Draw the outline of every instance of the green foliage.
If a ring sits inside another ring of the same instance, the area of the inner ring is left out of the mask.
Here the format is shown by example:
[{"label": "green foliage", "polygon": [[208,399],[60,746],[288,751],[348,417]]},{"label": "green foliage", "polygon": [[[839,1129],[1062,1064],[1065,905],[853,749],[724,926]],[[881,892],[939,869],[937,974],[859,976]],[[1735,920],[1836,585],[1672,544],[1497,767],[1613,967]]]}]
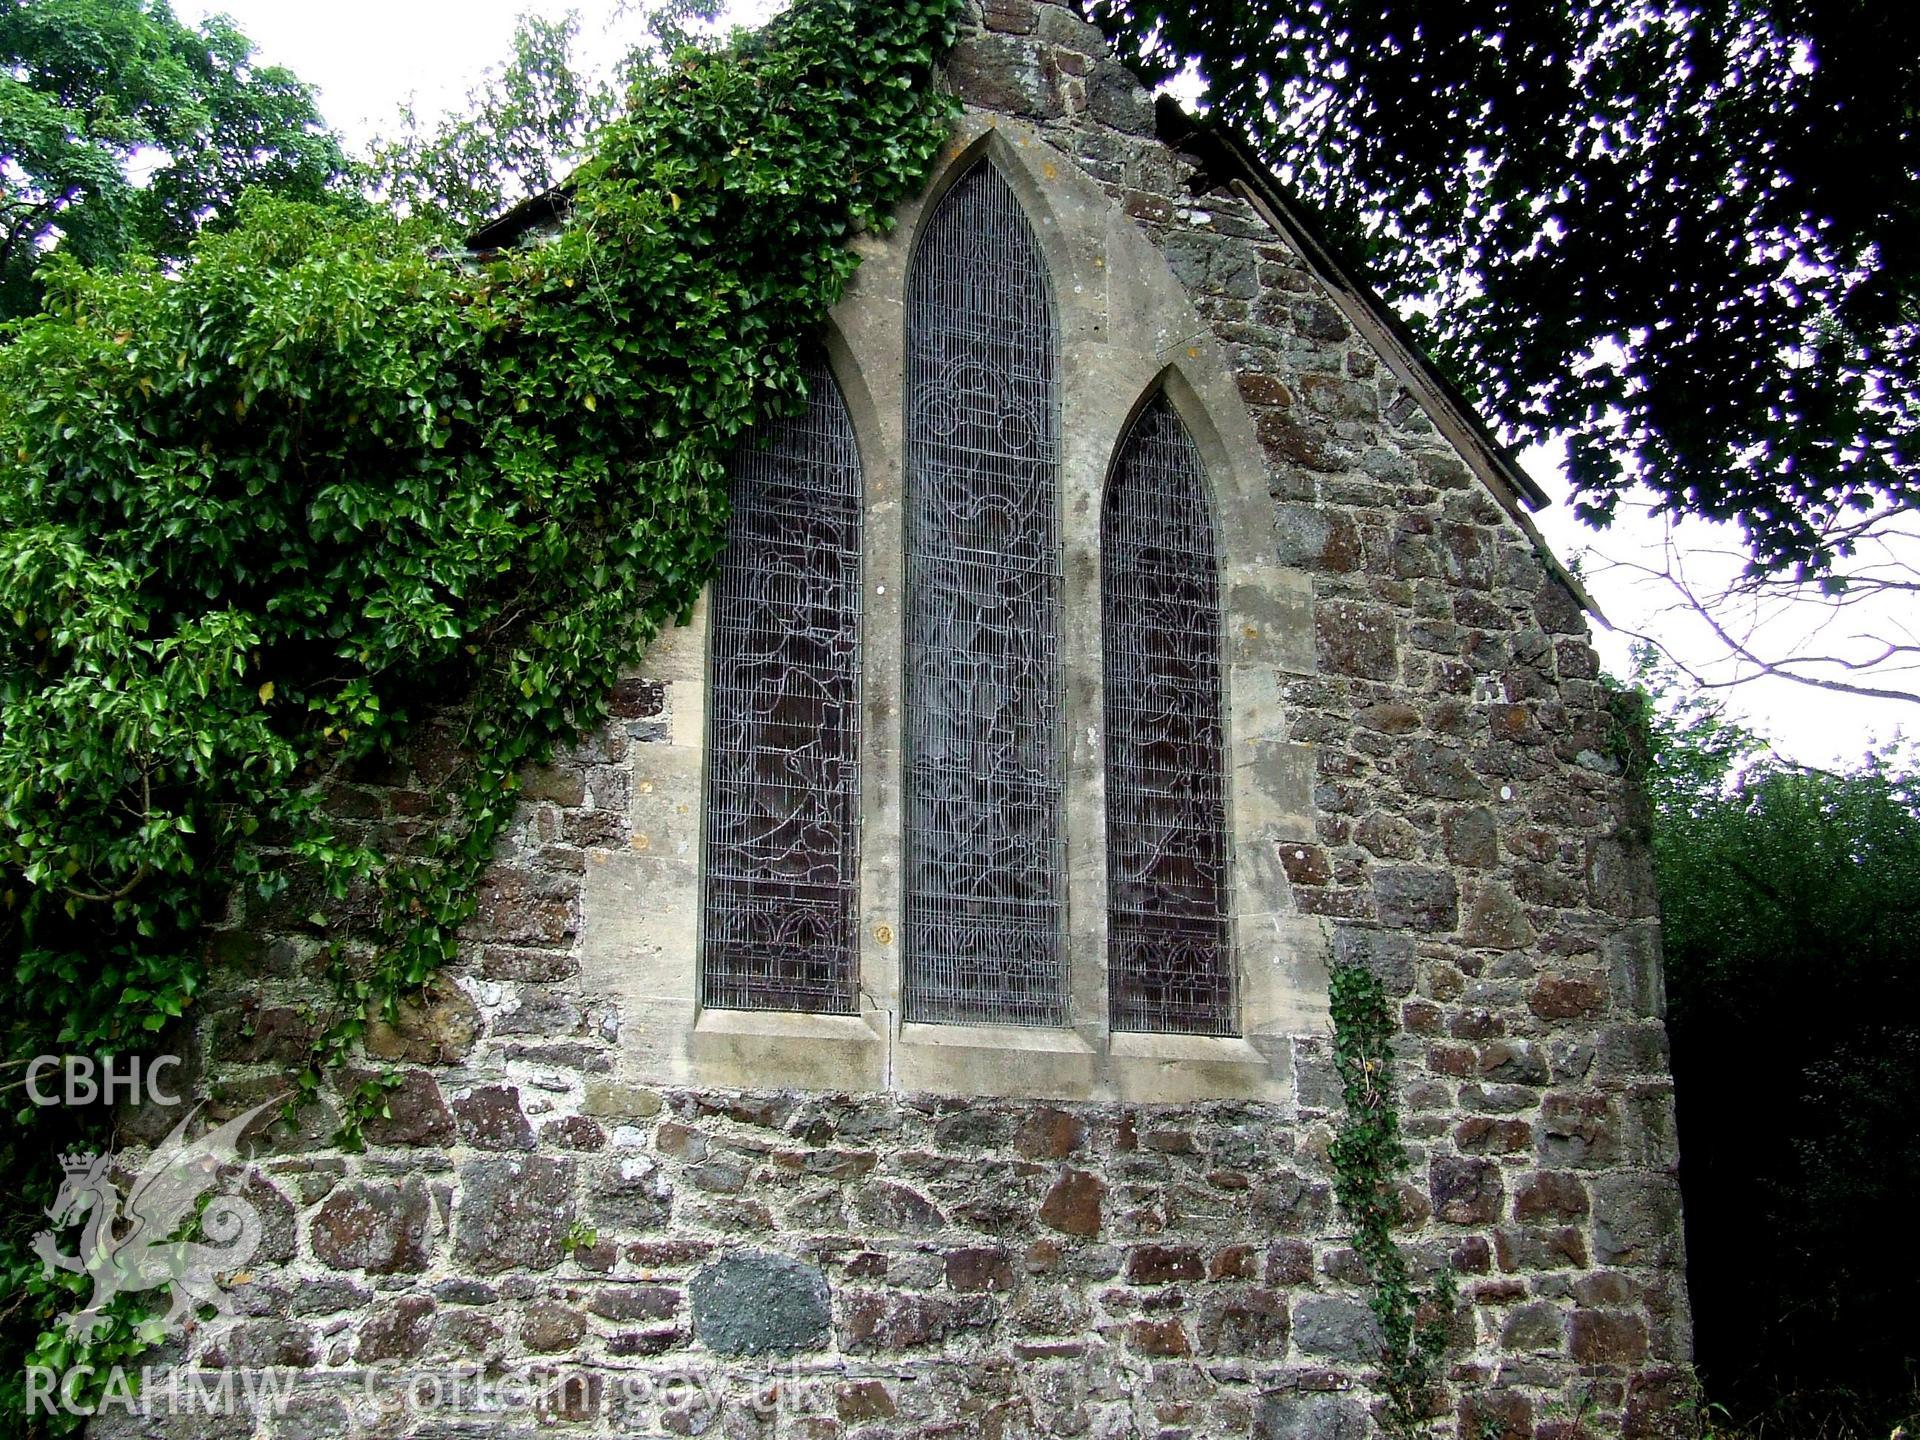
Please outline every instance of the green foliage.
[{"label": "green foliage", "polygon": [[1630,781],[1640,787],[1657,812],[1683,811],[1717,800],[1728,785],[1768,748],[1764,740],[1729,717],[1725,705],[1679,677],[1651,644],[1634,646],[1634,680],[1626,684],[1605,673],[1600,678],[1609,714],[1608,749]]},{"label": "green foliage", "polygon": [[457,238],[507,211],[513,204],[563,184],[600,130],[622,111],[629,89],[683,50],[713,49],[709,31],[722,7],[721,0],[625,0],[614,12],[639,27],[641,36],[605,77],[583,70],[576,52],[580,21],[572,11],[557,21],[526,14],[517,23],[510,57],[467,94],[465,107],[429,126],[409,104],[401,110],[399,134],[376,143],[360,174],[365,186],[395,210],[433,222],[446,236]]},{"label": "green foliage", "polygon": [[1656,804],[1654,848],[1663,900],[1663,927],[1698,1367],[1714,1409],[1751,1434],[1873,1439],[1920,1419],[1920,1350],[1910,1318],[1920,1267],[1903,1236],[1920,1176],[1920,816],[1920,777],[1892,756],[1876,754],[1843,775],[1800,769],[1764,755],[1757,741],[1699,698],[1679,696],[1656,707],[1649,787]]},{"label": "green foliage", "polygon": [[0,0],[0,162],[7,176],[0,197],[0,319],[33,312],[40,300],[34,273],[50,248],[94,266],[115,265],[135,250],[177,259],[203,227],[228,220],[245,188],[266,188],[291,198],[318,200],[327,194],[346,166],[337,141],[321,124],[311,91],[283,68],[254,66],[250,41],[225,18],[215,17],[192,29],[179,23],[164,0]]},{"label": "green foliage", "polygon": [[1725,0],[1689,6],[1629,0],[1523,5],[1485,0],[1443,7],[1411,0],[1242,0],[1229,8],[1162,0],[1092,0],[1105,27],[1170,71],[1196,60],[1211,109],[1249,134],[1430,341],[1501,428],[1524,440],[1568,436],[1569,470],[1588,518],[1604,523],[1635,479],[1650,484],[1670,511],[1740,522],[1762,568],[1823,567],[1833,556],[1828,527],[1876,499],[1915,503],[1920,341],[1920,7],[1873,0]]},{"label": "green foliage", "polygon": [[[423,224],[250,195],[225,233],[201,236],[177,274],[147,263],[103,273],[58,256],[46,267],[48,313],[16,324],[0,358],[0,936],[15,982],[7,1051],[133,1048],[189,1010],[204,978],[202,927],[240,887],[270,897],[293,881],[314,897],[338,1002],[304,1083],[352,1052],[367,1023],[450,961],[526,767],[602,719],[617,672],[699,595],[724,535],[726,455],[754,424],[800,401],[800,354],[858,263],[845,242],[914,191],[948,132],[952,104],[932,86],[933,60],[954,26],[958,0],[804,0],[765,33],[726,50],[685,50],[639,86],[574,177],[572,220],[559,236],[476,269],[432,257]],[[408,848],[335,832],[318,800],[328,776],[393,754],[457,696],[459,754],[424,840]],[[385,1102],[376,1083],[361,1088],[355,1114]]]},{"label": "green foliage", "polygon": [[453,233],[472,228],[504,212],[511,204],[559,184],[585,151],[592,136],[618,113],[623,98],[619,84],[595,84],[576,64],[577,16],[555,20],[523,15],[516,26],[511,58],[468,94],[466,106],[432,126],[425,126],[410,105],[402,110],[400,134],[376,144],[365,175],[367,185],[395,209],[434,220]]},{"label": "green foliage", "polygon": [[1641,757],[1639,771],[1666,836],[1656,845],[1670,845],[1675,826],[1685,818],[1720,806],[1731,787],[1768,753],[1767,741],[1729,716],[1725,704],[1675,676],[1650,645],[1635,647],[1636,684],[1623,687],[1609,677],[1602,678],[1616,704],[1638,707]]},{"label": "green foliage", "polygon": [[1330,1149],[1337,1199],[1351,1226],[1351,1243],[1373,1282],[1369,1302],[1381,1334],[1381,1385],[1389,1404],[1388,1419],[1395,1433],[1412,1435],[1431,1412],[1457,1291],[1451,1273],[1443,1270],[1423,1292],[1393,1234],[1403,1218],[1399,1186],[1409,1161],[1401,1137],[1392,1078],[1392,1042],[1398,1028],[1381,980],[1363,966],[1341,965],[1332,969],[1329,994],[1334,1031],[1334,1061],[1344,1089],[1345,1115]]},{"label": "green foliage", "polygon": [[1606,745],[1609,755],[1620,764],[1623,774],[1633,783],[1644,785],[1652,760],[1654,707],[1651,695],[1641,685],[1621,683],[1604,672],[1600,678],[1607,709]]}]

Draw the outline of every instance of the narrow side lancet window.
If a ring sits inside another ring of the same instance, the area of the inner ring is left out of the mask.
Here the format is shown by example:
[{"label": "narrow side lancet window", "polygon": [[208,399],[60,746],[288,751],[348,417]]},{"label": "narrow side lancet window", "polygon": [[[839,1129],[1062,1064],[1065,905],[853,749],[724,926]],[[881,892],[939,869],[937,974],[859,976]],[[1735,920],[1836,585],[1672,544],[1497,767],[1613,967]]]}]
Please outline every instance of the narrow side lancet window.
[{"label": "narrow side lancet window", "polygon": [[1217,538],[1200,454],[1187,428],[1163,393],[1147,406],[1129,432],[1109,481],[1101,517],[1108,873],[1109,1007],[1113,1030],[1222,1035],[1237,1031],[1229,909],[1221,607]]},{"label": "narrow side lancet window", "polygon": [[862,484],[855,438],[847,406],[822,357],[815,355],[807,364],[808,399],[802,414],[772,423],[745,440],[730,461],[731,516],[725,550],[711,590],[710,698],[706,739],[701,1000],[709,1008],[851,1013],[857,1009],[856,925],[859,803]]}]

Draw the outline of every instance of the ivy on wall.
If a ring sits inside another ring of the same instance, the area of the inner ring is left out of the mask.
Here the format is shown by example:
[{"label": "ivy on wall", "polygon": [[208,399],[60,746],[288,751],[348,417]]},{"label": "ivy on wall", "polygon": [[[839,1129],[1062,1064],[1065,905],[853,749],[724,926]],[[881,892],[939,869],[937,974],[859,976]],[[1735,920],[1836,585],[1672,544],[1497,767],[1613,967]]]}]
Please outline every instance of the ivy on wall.
[{"label": "ivy on wall", "polygon": [[1330,973],[1330,1007],[1334,1030],[1334,1065],[1342,1083],[1346,1111],[1329,1151],[1338,1201],[1352,1228],[1351,1242],[1373,1285],[1369,1303],[1378,1326],[1381,1364],[1380,1384],[1387,1403],[1386,1421],[1393,1434],[1418,1434],[1432,1410],[1456,1294],[1452,1273],[1444,1269],[1423,1289],[1393,1233],[1403,1220],[1400,1183],[1407,1164],[1392,1077],[1392,1040],[1398,1029],[1382,980],[1362,965],[1335,965]]},{"label": "ivy on wall", "polygon": [[[953,105],[932,83],[935,56],[952,38],[959,0],[803,0],[772,26],[724,51],[686,51],[639,85],[575,178],[571,222],[549,241],[474,266],[431,253],[420,232],[384,213],[252,199],[230,232],[200,242],[185,267],[104,274],[53,261],[46,314],[16,325],[0,351],[0,941],[16,985],[4,1032],[12,1061],[50,1050],[130,1051],[189,1011],[204,983],[204,929],[241,885],[269,897],[295,873],[369,918],[330,969],[340,998],[304,1084],[351,1049],[366,1024],[452,959],[481,874],[515,809],[519,773],[601,719],[617,673],[698,596],[723,540],[725,457],[745,430],[800,398],[799,348],[840,297],[857,261],[845,242],[916,191],[949,131]],[[447,696],[465,696],[462,756],[427,840],[396,855],[330,824],[320,784],[330,772],[394,753]],[[41,1321],[64,1307],[22,1243],[37,1214],[11,1219],[6,1280],[33,1295]],[[50,1170],[45,1120],[14,1111],[9,1160]],[[74,1345],[49,1330],[39,1363],[72,1363]],[[125,1326],[103,1332],[102,1346],[134,1344]]]},{"label": "ivy on wall", "polygon": [[[12,327],[0,354],[0,944],[16,983],[3,1034],[11,1062],[49,1051],[134,1051],[190,1012],[205,982],[205,933],[239,887],[270,900],[296,877],[326,904],[362,917],[327,953],[335,1000],[301,1083],[313,1090],[377,1020],[451,961],[527,768],[601,721],[617,674],[700,594],[725,532],[724,460],[745,431],[800,399],[799,356],[858,263],[845,242],[916,191],[947,135],[953,106],[931,83],[961,0],[803,0],[765,31],[722,52],[687,52],[639,86],[575,178],[570,223],[544,243],[476,264],[433,254],[418,228],[364,209],[251,199],[232,230],[200,242],[185,267],[96,274],[55,259],[47,273],[48,312]],[[1412,1422],[1440,1347],[1394,1238],[1401,1150],[1387,1075],[1392,1014],[1366,971],[1338,970],[1333,979],[1336,1055],[1349,1111],[1333,1149],[1339,1196],[1375,1285],[1386,1391],[1396,1417]],[[12,1112],[3,1157],[23,1181],[0,1241],[0,1277],[10,1296],[0,1406],[19,1414],[18,1353],[55,1371],[128,1359],[159,1337],[136,1297],[84,1345],[53,1323],[84,1278],[43,1278],[28,1245],[59,1136],[45,1114]],[[461,697],[460,757],[422,842],[398,848],[335,827],[325,803],[327,777],[401,753],[451,697]],[[349,1096],[348,1133],[381,1097],[377,1082]]]}]

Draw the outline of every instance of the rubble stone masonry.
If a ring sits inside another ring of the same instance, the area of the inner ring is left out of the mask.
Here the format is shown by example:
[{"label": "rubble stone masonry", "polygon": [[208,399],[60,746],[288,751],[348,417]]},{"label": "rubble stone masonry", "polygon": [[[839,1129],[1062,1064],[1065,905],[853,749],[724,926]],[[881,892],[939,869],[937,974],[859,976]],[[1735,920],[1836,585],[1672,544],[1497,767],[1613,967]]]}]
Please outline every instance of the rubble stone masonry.
[{"label": "rubble stone masonry", "polygon": [[[205,1327],[164,1354],[208,1367],[297,1367],[292,1405],[257,1422],[262,1437],[595,1435],[1256,1437],[1343,1440],[1375,1433],[1374,1319],[1333,1195],[1327,1150],[1341,1106],[1324,1024],[1289,1039],[1286,1097],[1154,1102],[644,1084],[623,1047],[649,1021],[584,972],[589,874],[653,839],[635,827],[636,783],[699,698],[644,671],[620,686],[611,723],[526,785],[523,813],[488,878],[462,959],[396,1027],[377,1027],[347,1085],[390,1068],[399,1080],[359,1154],[332,1144],[337,1107],[322,1099],[266,1143],[248,1192],[267,1223],[235,1328]],[[1609,752],[1609,721],[1579,602],[1337,293],[1248,197],[1158,141],[1150,99],[1069,9],[1032,0],[985,0],[947,66],[970,115],[1039,141],[1139,227],[1187,291],[1253,422],[1271,498],[1270,561],[1308,577],[1301,657],[1276,696],[1288,741],[1312,756],[1306,828],[1264,843],[1286,905],[1332,959],[1371,966],[1400,1007],[1398,1086],[1411,1153],[1403,1241],[1423,1273],[1449,1263],[1460,1278],[1441,1433],[1474,1440],[1668,1434],[1690,1355],[1656,912],[1642,808]],[[215,937],[216,979],[191,1055],[195,1087],[223,1115],[274,1094],[308,1039],[322,931],[299,884]],[[335,788],[342,819],[400,837],[429,821],[452,741],[433,733],[394,771]],[[95,1434],[250,1435],[257,1418],[99,1419]]]}]

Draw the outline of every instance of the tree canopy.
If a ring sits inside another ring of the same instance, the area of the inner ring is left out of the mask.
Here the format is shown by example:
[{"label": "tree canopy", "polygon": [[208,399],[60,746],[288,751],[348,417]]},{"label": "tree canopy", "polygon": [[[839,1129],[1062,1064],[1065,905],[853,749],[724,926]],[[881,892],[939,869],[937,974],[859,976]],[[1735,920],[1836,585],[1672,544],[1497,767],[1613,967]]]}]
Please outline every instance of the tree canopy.
[{"label": "tree canopy", "polygon": [[1089,0],[1095,17],[1163,76],[1196,65],[1210,111],[1236,126],[1325,219],[1331,235],[1415,323],[1443,363],[1515,442],[1564,434],[1582,516],[1603,524],[1634,481],[1645,481],[1672,512],[1738,522],[1758,567],[1819,572],[1846,547],[1845,520],[1872,505],[1914,506],[1920,370],[1920,7],[1865,0],[1555,0],[1538,6],[1503,0],[1242,0],[1225,7],[1162,0]]},{"label": "tree canopy", "polygon": [[253,64],[253,45],[231,22],[215,16],[194,29],[179,22],[164,0],[0,0],[0,319],[39,309],[38,266],[55,247],[88,265],[115,264],[134,251],[176,259],[205,225],[224,223],[244,190],[257,186],[296,199],[319,199],[346,169],[339,142],[320,120],[312,90],[283,68]]},{"label": "tree canopy", "polygon": [[598,74],[579,57],[579,18],[572,12],[556,20],[524,13],[517,22],[509,56],[468,91],[464,104],[445,116],[423,118],[411,103],[402,107],[396,132],[375,142],[360,176],[366,189],[389,207],[435,224],[450,238],[473,231],[520,201],[563,182],[591,147],[593,137],[619,114],[633,85],[642,84],[677,52],[710,50],[717,44],[711,32],[723,0],[625,0],[617,12],[632,22],[634,37],[612,69]]},{"label": "tree canopy", "polygon": [[571,15],[555,21],[528,14],[516,24],[511,57],[468,92],[465,106],[435,121],[424,120],[410,104],[402,108],[397,135],[376,142],[364,176],[368,186],[392,207],[443,224],[450,232],[479,226],[519,200],[555,185],[580,158],[592,134],[617,115],[621,98],[617,84],[596,85],[575,61],[578,20]]},{"label": "tree canopy", "polygon": [[1649,785],[1660,888],[1696,1357],[1708,1397],[1758,1434],[1882,1436],[1920,1417],[1920,1356],[1910,1315],[1920,1264],[1900,1237],[1920,1175],[1920,902],[1920,776],[1890,756],[1871,756],[1844,774],[1783,765],[1697,692],[1675,699],[1670,693],[1655,715]]}]

